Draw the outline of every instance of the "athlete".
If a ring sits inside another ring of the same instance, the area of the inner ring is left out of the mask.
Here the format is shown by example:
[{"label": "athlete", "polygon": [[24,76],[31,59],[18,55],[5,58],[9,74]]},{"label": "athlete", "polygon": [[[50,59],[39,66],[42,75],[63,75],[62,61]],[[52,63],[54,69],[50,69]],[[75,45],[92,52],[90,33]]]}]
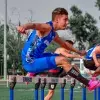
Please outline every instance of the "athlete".
[{"label": "athlete", "polygon": [[89,70],[93,70],[94,72],[92,75],[96,77],[96,76],[100,75],[100,44],[98,44],[89,49],[85,57],[86,59],[85,58],[84,63],[85,67],[89,69]]},{"label": "athlete", "polygon": [[54,40],[57,43],[62,47],[68,50],[73,51],[81,55],[83,55],[86,53],[82,51],[80,51],[72,47],[71,45],[67,44],[62,40],[61,40],[56,31],[59,30],[65,30],[67,28],[68,22],[68,13],[66,9],[62,8],[56,8],[52,13],[52,21],[50,21],[46,23],[30,23],[20,26],[17,27],[17,30],[21,33],[25,34],[26,30],[33,29],[33,30],[26,41],[23,49],[22,50],[21,57],[22,55],[22,63],[24,68],[27,72],[38,73],[42,72],[46,70],[49,70],[54,68],[61,67],[71,76],[84,84],[90,89],[88,90],[92,90],[97,87],[98,81],[89,80],[85,78],[73,67],[72,66],[68,60],[65,59],[67,58],[63,56],[55,53],[44,53],[44,51],[51,42],[52,41]]}]

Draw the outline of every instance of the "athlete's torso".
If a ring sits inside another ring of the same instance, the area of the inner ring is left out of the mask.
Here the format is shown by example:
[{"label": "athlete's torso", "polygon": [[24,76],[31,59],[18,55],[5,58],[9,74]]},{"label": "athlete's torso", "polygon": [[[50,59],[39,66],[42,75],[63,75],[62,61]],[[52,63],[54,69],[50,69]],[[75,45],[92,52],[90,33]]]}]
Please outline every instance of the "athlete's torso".
[{"label": "athlete's torso", "polygon": [[34,58],[38,58],[41,57],[44,52],[44,51],[46,48],[54,38],[56,35],[56,33],[54,31],[52,22],[51,21],[47,23],[52,27],[52,28],[50,32],[47,36],[40,38],[38,37],[37,32],[36,30],[33,30],[30,34],[26,42],[25,43],[24,48],[22,50],[22,56],[24,56],[23,59],[25,56],[26,61],[31,62]]}]

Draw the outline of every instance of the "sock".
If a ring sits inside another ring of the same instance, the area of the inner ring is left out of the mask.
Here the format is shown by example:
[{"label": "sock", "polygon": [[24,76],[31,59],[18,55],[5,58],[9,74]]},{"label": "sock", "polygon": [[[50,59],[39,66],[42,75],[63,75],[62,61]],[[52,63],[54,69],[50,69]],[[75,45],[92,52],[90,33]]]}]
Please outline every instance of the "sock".
[{"label": "sock", "polygon": [[87,86],[89,86],[88,82],[89,84],[89,80],[88,80],[81,75],[73,66],[68,72],[68,76],[69,75],[74,78],[81,82],[82,83]]},{"label": "sock", "polygon": [[67,75],[67,73],[64,69],[59,75],[60,78],[61,76],[61,78]]}]

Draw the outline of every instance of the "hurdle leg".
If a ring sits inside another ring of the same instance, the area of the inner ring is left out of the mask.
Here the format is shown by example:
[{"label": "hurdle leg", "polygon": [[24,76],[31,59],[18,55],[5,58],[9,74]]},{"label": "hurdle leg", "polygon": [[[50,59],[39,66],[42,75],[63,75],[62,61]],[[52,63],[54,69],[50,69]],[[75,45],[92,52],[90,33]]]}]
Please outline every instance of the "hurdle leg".
[{"label": "hurdle leg", "polygon": [[73,87],[70,87],[70,100],[73,100]]},{"label": "hurdle leg", "polygon": [[66,80],[64,80],[66,79],[62,80],[61,87],[61,100],[64,100],[64,89],[66,84]]},{"label": "hurdle leg", "polygon": [[82,100],[86,100],[86,86],[83,85],[82,92]]},{"label": "hurdle leg", "polygon": [[97,100],[97,89],[95,89],[94,92],[94,100]]},{"label": "hurdle leg", "polygon": [[44,90],[45,89],[41,88],[41,100],[44,100]]},{"label": "hurdle leg", "polygon": [[14,89],[10,89],[10,100],[14,100]]},{"label": "hurdle leg", "polygon": [[98,87],[98,100],[100,100],[100,87]]},{"label": "hurdle leg", "polygon": [[40,86],[40,79],[37,79],[37,80],[35,84],[35,88],[34,95],[34,99],[32,100],[38,100],[38,90]]},{"label": "hurdle leg", "polygon": [[[35,89],[34,94],[35,99],[33,100],[38,100],[38,89],[36,88]],[[36,87],[37,83],[36,85],[35,83],[35,86]]]},{"label": "hurdle leg", "polygon": [[76,81],[74,78],[71,78],[71,82],[70,89],[70,100],[73,100],[73,93],[74,95],[73,91],[74,87],[75,87]]},{"label": "hurdle leg", "polygon": [[41,100],[44,100],[44,89],[46,85],[46,79],[41,79]]},{"label": "hurdle leg", "polygon": [[14,88],[16,84],[16,77],[13,77],[12,81],[13,79],[13,82],[10,82],[9,86],[10,84],[9,88],[10,87],[9,93],[10,91],[10,95],[9,98],[10,96],[9,100],[14,100]]},{"label": "hurdle leg", "polygon": [[61,100],[64,100],[64,87],[61,87]]}]

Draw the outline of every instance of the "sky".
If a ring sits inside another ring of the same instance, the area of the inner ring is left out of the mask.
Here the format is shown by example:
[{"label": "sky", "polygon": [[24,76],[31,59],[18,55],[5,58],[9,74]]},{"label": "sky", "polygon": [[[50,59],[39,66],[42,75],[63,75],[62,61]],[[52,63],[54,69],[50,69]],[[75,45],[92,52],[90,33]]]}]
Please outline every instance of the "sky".
[{"label": "sky", "polygon": [[[83,12],[83,13],[87,12],[89,13],[98,21],[97,26],[100,27],[99,17],[100,15],[100,11],[97,10],[99,9],[95,7],[95,4],[96,0],[7,0],[8,4],[7,2],[7,11],[8,19],[10,19],[13,23],[18,24],[19,19],[20,20],[22,24],[26,23],[27,21],[31,19],[35,21],[36,22],[45,22],[51,20],[51,14],[53,10],[57,7],[63,7],[67,9],[69,13],[69,17],[71,14],[70,7],[73,5],[77,5]],[[3,20],[4,18],[4,1],[6,0],[0,0],[0,20]]]}]

